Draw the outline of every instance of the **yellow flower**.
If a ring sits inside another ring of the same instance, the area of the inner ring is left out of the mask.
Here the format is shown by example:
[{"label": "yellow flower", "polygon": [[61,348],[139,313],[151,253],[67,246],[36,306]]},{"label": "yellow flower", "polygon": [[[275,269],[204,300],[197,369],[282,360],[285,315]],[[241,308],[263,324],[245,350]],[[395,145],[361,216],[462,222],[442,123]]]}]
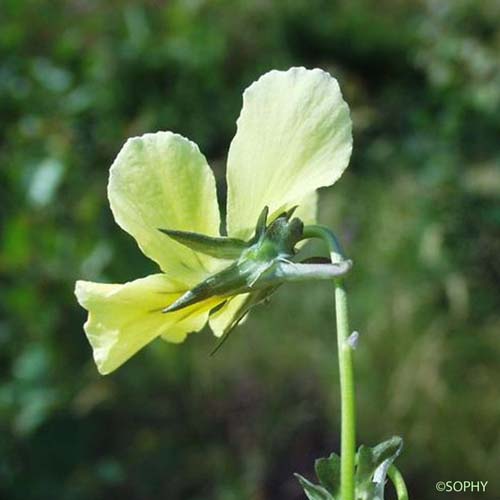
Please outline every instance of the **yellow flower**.
[{"label": "yellow flower", "polygon": [[[220,219],[214,178],[205,158],[194,143],[179,135],[169,132],[159,132],[128,139],[111,167],[108,188],[110,205],[117,224],[134,238],[144,254],[158,264],[162,272],[124,284],[104,284],[78,280],[75,291],[78,301],[90,313],[84,327],[100,374],[107,374],[119,367],[138,351],[157,337],[176,343],[182,342],[188,333],[200,330],[208,320],[214,335],[219,336],[241,320],[241,310],[245,312],[263,297],[251,294],[251,281],[246,289],[227,295],[213,295],[165,312],[199,284],[232,265],[232,260],[198,251],[182,240],[183,232],[198,233],[215,238],[219,237]],[[351,123],[348,106],[343,100],[337,81],[324,71],[317,69],[292,68],[287,71],[270,71],[247,88],[243,95],[243,107],[237,123],[237,132],[230,146],[227,165],[227,235],[235,241],[250,241],[265,206],[269,209],[268,222],[274,220],[297,205],[295,215],[308,224],[316,219],[317,189],[334,183],[347,167],[352,149]],[[283,218],[287,228],[290,213]]]}]

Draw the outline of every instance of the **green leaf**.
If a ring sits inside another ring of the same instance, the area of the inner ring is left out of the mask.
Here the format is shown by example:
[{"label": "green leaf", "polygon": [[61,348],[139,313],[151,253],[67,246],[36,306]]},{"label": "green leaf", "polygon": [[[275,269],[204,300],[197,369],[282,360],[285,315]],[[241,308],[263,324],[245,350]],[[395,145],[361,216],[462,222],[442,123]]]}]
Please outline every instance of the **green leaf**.
[{"label": "green leaf", "polygon": [[[355,484],[355,500],[383,500],[385,484],[389,469],[393,467],[392,473],[394,477],[393,463],[401,451],[403,443],[400,437],[395,436],[373,447],[360,446],[356,459]],[[315,471],[320,482],[319,486],[313,483],[295,473],[309,500],[342,500],[341,493],[341,458],[333,452],[329,457],[317,459],[315,463]],[[407,500],[406,488],[404,482],[398,488],[398,495]]]},{"label": "green leaf", "polygon": [[312,483],[299,474],[294,474],[300,483],[303,488],[306,495],[309,500],[337,500],[323,487]]},{"label": "green leaf", "polygon": [[403,443],[400,437],[395,436],[384,442],[372,448],[362,445],[359,449],[357,455],[357,467],[355,476],[356,490],[356,500],[382,500],[384,495],[384,490],[386,479],[388,469],[400,453]]},{"label": "green leaf", "polygon": [[242,240],[234,238],[222,237],[213,237],[193,232],[167,229],[162,229],[157,229],[177,242],[189,248],[194,251],[218,258],[225,259],[236,259],[240,257],[242,252],[249,247],[249,244]]},{"label": "green leaf", "polygon": [[316,460],[315,467],[316,474],[322,486],[327,489],[330,494],[336,499],[340,499],[340,457],[333,452],[328,458],[321,458]]}]

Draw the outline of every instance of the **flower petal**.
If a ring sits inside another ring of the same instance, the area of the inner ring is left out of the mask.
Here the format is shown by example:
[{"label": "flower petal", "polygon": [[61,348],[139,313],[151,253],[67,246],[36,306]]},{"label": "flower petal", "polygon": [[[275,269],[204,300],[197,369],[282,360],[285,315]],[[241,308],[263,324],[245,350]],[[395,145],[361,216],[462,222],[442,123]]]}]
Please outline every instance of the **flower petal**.
[{"label": "flower petal", "polygon": [[305,225],[315,224],[317,219],[318,191],[314,191],[297,202],[298,206],[297,210],[294,213],[294,217],[298,217],[303,221]]},{"label": "flower petal", "polygon": [[337,81],[327,73],[318,69],[293,68],[285,72],[274,70],[264,75],[244,92],[242,109],[237,125],[237,132],[229,149],[227,174],[228,190],[227,225],[229,235],[244,239],[251,235],[259,214],[264,206],[269,205],[271,217],[289,208],[320,187],[333,184],[341,175],[348,164],[352,148],[351,121],[348,107],[342,97]]},{"label": "flower petal", "polygon": [[181,136],[170,132],[158,132],[129,139],[123,147],[111,167],[108,191],[111,208],[117,223],[135,238],[143,253],[158,263],[163,271],[185,284],[192,286],[217,266],[217,260],[197,253],[160,232],[158,228],[191,231],[214,236],[219,236],[220,217],[217,202],[215,180],[206,160],[195,144]]},{"label": "flower petal", "polygon": [[162,313],[162,309],[178,298],[186,290],[179,290],[178,285],[163,274],[155,274],[123,285],[113,284],[105,284],[82,281],[76,283],[75,293],[80,304],[90,312],[84,328],[93,350],[94,358],[100,373],[107,374],[116,369],[147,344],[160,335],[171,342],[182,342],[189,332],[200,330],[207,321],[209,311],[215,304],[207,301],[179,312],[166,314]]},{"label": "flower petal", "polygon": [[[244,293],[230,298],[225,305],[221,307],[218,311],[210,315],[209,320],[209,326],[215,336],[222,337],[226,329],[236,320],[241,308],[245,303],[249,296],[249,293]],[[243,320],[238,323],[242,324]]]}]

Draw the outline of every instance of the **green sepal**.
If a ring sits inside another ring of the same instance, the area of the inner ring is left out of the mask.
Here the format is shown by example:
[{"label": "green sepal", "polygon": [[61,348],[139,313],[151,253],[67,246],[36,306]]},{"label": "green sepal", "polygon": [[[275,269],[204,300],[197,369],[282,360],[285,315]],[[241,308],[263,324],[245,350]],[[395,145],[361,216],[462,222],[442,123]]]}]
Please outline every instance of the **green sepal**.
[{"label": "green sepal", "polygon": [[289,213],[285,213],[266,226],[269,208],[265,207],[259,217],[257,223],[254,237],[249,242],[228,238],[215,238],[187,232],[167,230],[160,230],[171,237],[195,250],[219,256],[232,256],[234,262],[224,269],[205,279],[163,310],[166,313],[176,311],[214,296],[228,297],[244,293],[276,286],[282,283],[289,273],[295,278],[297,273],[295,268],[290,269],[286,268],[285,272],[281,272],[281,266],[283,259],[287,262],[294,254],[294,246],[302,233],[303,224],[297,219],[288,222]]},{"label": "green sepal", "polygon": [[298,480],[303,488],[306,495],[309,500],[341,500],[334,497],[322,486],[314,484],[302,476],[296,473],[295,476]]},{"label": "green sepal", "polygon": [[256,226],[254,237],[250,241],[251,244],[255,243],[264,237],[266,231],[268,214],[269,214],[269,207],[265,206],[259,216]]},{"label": "green sepal", "polygon": [[172,304],[163,310],[164,313],[173,312],[215,296],[223,297],[227,297],[250,291],[255,283],[259,278],[273,263],[269,262],[236,261],[221,271],[207,278],[203,281],[184,294]]},{"label": "green sepal", "polygon": [[214,257],[222,259],[238,259],[245,249],[249,248],[250,244],[240,239],[225,237],[212,237],[193,232],[158,228],[158,230],[173,239],[177,242],[189,248],[194,251]]},{"label": "green sepal", "polygon": [[295,245],[302,239],[304,224],[300,219],[296,218],[289,220],[288,212],[281,215],[272,222],[267,228],[265,234],[265,238],[269,241],[274,243],[279,250],[279,252],[292,255],[294,252]]},{"label": "green sepal", "polygon": [[214,237],[194,232],[160,228],[157,229],[179,243],[197,252],[214,257],[222,259],[230,259],[235,260],[241,257],[242,253],[265,236],[267,225],[267,220],[269,209],[266,205],[258,218],[254,235],[248,242],[237,238],[225,237]]},{"label": "green sepal", "polygon": [[295,212],[298,209],[299,205],[295,205],[292,207],[284,213],[284,216],[288,219],[286,220],[290,220],[292,216]]},{"label": "green sepal", "polygon": [[381,443],[374,447],[360,446],[357,453],[357,464],[355,476],[356,492],[356,500],[382,500],[384,497],[384,491],[388,469],[400,453],[403,445],[403,440],[399,437],[395,436]]},{"label": "green sepal", "polygon": [[333,453],[328,458],[320,458],[315,461],[315,471],[321,485],[331,494],[334,499],[340,499],[340,458],[337,454]]},{"label": "green sepal", "polygon": [[257,222],[254,237],[247,242],[232,238],[204,236],[200,234],[175,230],[159,229],[166,235],[196,251],[220,258],[233,259],[232,263],[220,271],[208,277],[188,291],[163,310],[164,313],[173,312],[216,296],[222,299],[240,294],[262,290],[264,296],[270,295],[270,290],[286,282],[331,279],[344,274],[351,268],[352,262],[347,260],[332,264],[318,264],[296,263],[292,261],[296,254],[295,246],[303,237],[303,223],[298,218],[290,219],[296,207],[280,215],[267,226],[268,208],[265,206]]},{"label": "green sepal", "polygon": [[272,260],[267,261],[251,260],[240,260],[233,263],[221,271],[209,277],[183,295],[162,312],[166,313],[176,311],[214,296],[225,297],[262,290],[265,295],[269,295],[269,290],[287,282],[298,282],[314,280],[328,280],[347,273],[352,265],[351,261],[344,261],[334,264],[307,264],[295,263],[283,258],[276,258]]}]

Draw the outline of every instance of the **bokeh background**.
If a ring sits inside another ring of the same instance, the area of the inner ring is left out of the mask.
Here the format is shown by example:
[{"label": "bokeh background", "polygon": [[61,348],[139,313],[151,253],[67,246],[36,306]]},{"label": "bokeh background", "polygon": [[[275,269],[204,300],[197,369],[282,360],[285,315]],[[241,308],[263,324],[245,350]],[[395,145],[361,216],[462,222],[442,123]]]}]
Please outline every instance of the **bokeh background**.
[{"label": "bokeh background", "polygon": [[[266,70],[301,65],[324,68],[337,77],[353,112],[355,146],[351,166],[339,183],[321,194],[320,222],[335,228],[356,265],[349,279],[352,326],[362,334],[356,357],[359,441],[370,445],[397,433],[406,439],[399,463],[414,499],[429,500],[450,495],[435,492],[436,480],[489,480],[483,500],[500,497],[500,288],[500,2],[493,0],[400,0],[185,1],[3,0],[0,5],[0,243],[0,498],[11,500],[63,499],[303,500],[293,471],[312,478],[314,458],[339,450],[339,401],[331,290],[328,284],[283,287],[269,306],[258,309],[215,357],[208,356],[216,341],[207,331],[193,335],[180,347],[157,341],[111,376],[98,376],[82,328],[85,316],[72,295],[76,278],[119,283],[154,272],[154,265],[140,254],[133,240],[114,224],[105,193],[109,165],[127,137],[161,129],[175,130],[197,142],[215,170],[223,207],[225,157],[240,109],[242,90]],[[477,493],[453,498],[479,498]]]}]

